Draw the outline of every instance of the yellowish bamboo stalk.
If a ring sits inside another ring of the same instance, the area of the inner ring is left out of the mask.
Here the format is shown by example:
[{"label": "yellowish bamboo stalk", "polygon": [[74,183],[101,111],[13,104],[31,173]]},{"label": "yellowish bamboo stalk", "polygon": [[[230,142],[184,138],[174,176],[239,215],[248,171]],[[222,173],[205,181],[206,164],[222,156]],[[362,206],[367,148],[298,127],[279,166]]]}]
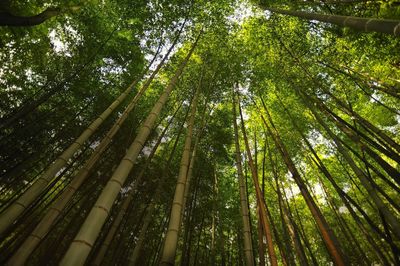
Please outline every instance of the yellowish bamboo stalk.
[{"label": "yellowish bamboo stalk", "polygon": [[121,116],[117,120],[96,148],[80,170],[56,201],[51,206],[47,213],[33,231],[19,248],[15,254],[11,258],[8,263],[10,265],[23,265],[33,251],[50,230],[54,223],[61,214],[63,210],[78,189],[87,178],[90,172],[103,153],[111,142],[113,138],[128,117],[130,113],[136,105],[138,101],[147,89],[164,62],[166,60],[163,60],[128,105]]},{"label": "yellowish bamboo stalk", "polygon": [[99,117],[90,124],[86,130],[66,149],[62,153],[44,173],[37,179],[34,182],[19,198],[2,213],[0,215],[0,234],[4,233],[17,219],[37,198],[44,190],[50,182],[62,168],[66,166],[68,162],[73,156],[97,129],[131,92],[133,87],[137,84],[138,80],[134,80],[128,87]]},{"label": "yellowish bamboo stalk", "polygon": [[93,246],[109,214],[114,202],[128,175],[132,169],[136,160],[154,125],[156,120],[159,115],[178,79],[187,63],[195,48],[198,40],[197,39],[186,57],[180,65],[174,76],[170,81],[167,87],[158,100],[150,112],[134,141],[129,148],[126,154],[113,174],[111,178],[104,188],[77,235],[71,244],[67,252],[61,261],[61,265],[83,265]]},{"label": "yellowish bamboo stalk", "polygon": [[242,218],[243,226],[243,245],[244,245],[243,249],[245,257],[245,262],[247,266],[253,266],[254,264],[253,250],[251,236],[251,231],[249,213],[247,198],[242,165],[240,151],[238,131],[238,128],[236,120],[236,105],[233,101],[233,122],[235,138],[236,167],[239,181],[240,201],[240,209]]},{"label": "yellowish bamboo stalk", "polygon": [[178,239],[179,232],[181,221],[181,214],[183,210],[183,205],[185,189],[187,179],[190,156],[190,152],[191,146],[195,115],[197,107],[199,92],[201,84],[197,88],[195,95],[193,99],[193,103],[191,108],[191,112],[188,123],[188,127],[185,140],[184,148],[181,160],[179,173],[171,210],[170,218],[168,228],[166,235],[164,244],[162,254],[160,265],[174,265]]},{"label": "yellowish bamboo stalk", "polygon": [[179,110],[179,107],[174,114],[172,119],[168,123],[165,127],[163,131],[158,138],[158,139],[147,159],[145,164],[141,171],[133,183],[129,192],[127,196],[124,200],[120,209],[116,217],[113,221],[111,227],[108,232],[92,264],[95,265],[100,265],[103,260],[105,256],[109,246],[113,240],[116,232],[124,218],[130,204],[133,199],[139,185],[141,184],[146,171],[152,160],[168,129],[171,124],[173,119]]}]

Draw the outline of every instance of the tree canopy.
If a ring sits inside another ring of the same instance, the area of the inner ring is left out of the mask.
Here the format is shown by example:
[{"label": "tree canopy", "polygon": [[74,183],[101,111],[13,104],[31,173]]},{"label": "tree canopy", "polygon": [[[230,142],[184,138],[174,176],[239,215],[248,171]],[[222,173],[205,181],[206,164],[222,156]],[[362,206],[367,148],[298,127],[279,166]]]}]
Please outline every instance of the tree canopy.
[{"label": "tree canopy", "polygon": [[400,265],[400,2],[392,0],[371,1],[365,0],[284,0],[219,0],[80,1],[36,0],[29,1],[4,0],[0,4],[0,264],[8,265],[274,265]]}]

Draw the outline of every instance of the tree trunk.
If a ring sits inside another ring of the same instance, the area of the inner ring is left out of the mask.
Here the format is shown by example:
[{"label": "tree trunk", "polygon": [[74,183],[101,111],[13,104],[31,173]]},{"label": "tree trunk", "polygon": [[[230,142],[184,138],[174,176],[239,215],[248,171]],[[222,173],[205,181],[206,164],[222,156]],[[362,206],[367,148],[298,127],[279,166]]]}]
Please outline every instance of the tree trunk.
[{"label": "tree trunk", "polygon": [[129,148],[125,156],[122,160],[109,181],[103,190],[98,199],[81,228],[81,229],[62,260],[61,265],[79,265],[84,263],[105,221],[116,198],[127,177],[132,169],[137,158],[154,125],[157,118],[160,113],[177,81],[194,50],[199,39],[200,34],[185,59],[181,63],[175,74],[147,117],[137,136]]},{"label": "tree trunk", "polygon": [[126,120],[140,98],[148,88],[151,82],[162,67],[176,43],[173,43],[165,56],[139,91],[127,106],[121,116],[116,121],[113,126],[112,126],[88,159],[63,192],[52,205],[47,213],[40,222],[26,241],[20,247],[9,263],[24,264],[26,260],[36,247],[49,231],[63,210],[75,193],[88,177],[92,169],[105,151],[115,135]]},{"label": "tree trunk", "polygon": [[157,141],[147,159],[145,164],[142,169],[135,181],[128,195],[123,202],[121,208],[116,217],[113,221],[112,225],[107,234],[94,260],[93,265],[100,265],[107,251],[109,246],[114,238],[114,236],[122,221],[125,215],[130,204],[133,199],[138,187],[142,182],[143,177],[155,154],[165,135],[175,116],[180,108],[178,108],[175,112],[173,116],[165,127],[163,131],[160,135]]},{"label": "tree trunk", "polygon": [[[206,116],[207,115],[203,114],[201,124],[198,131],[193,147],[193,149],[192,153],[190,157],[190,161],[186,180],[184,196],[182,207],[183,208],[181,214],[181,220],[182,224],[184,222],[184,218],[186,206],[190,192],[190,187],[191,181],[193,174],[193,170],[196,157],[197,153],[197,149],[200,139],[200,137],[204,128],[206,121]],[[204,113],[207,109],[205,106]],[[198,85],[201,86],[201,84]]]},{"label": "tree trunk", "polygon": [[[245,144],[246,150],[248,157],[248,162],[251,172],[253,181],[255,188],[258,207],[260,208],[260,210],[264,232],[266,236],[267,242],[267,249],[269,256],[270,261],[272,266],[278,266],[277,257],[274,249],[272,233],[269,219],[268,219],[266,207],[264,201],[264,196],[263,196],[259,185],[257,169],[255,168],[252,157],[249,145],[245,128],[244,121],[241,108],[239,102],[236,104],[238,105],[241,122],[241,126],[243,137]],[[233,106],[236,108],[236,105]]]},{"label": "tree trunk", "polygon": [[281,212],[284,221],[291,239],[294,246],[295,251],[299,261],[300,266],[309,266],[306,255],[297,231],[293,220],[292,220],[288,210],[283,202],[282,194],[281,193],[279,183],[277,178],[275,175],[275,181],[277,189],[278,199]]},{"label": "tree trunk", "polygon": [[381,33],[392,34],[396,36],[400,36],[400,21],[398,20],[381,19],[371,18],[364,18],[348,16],[334,15],[328,15],[315,13],[303,12],[305,11],[286,10],[268,7],[264,7],[265,9],[270,11],[276,13],[298,17],[302,19],[311,20],[316,20],[321,22],[325,22],[345,27],[349,27],[358,30],[366,32],[377,32]]},{"label": "tree trunk", "polygon": [[184,199],[189,165],[192,137],[195,118],[199,94],[202,85],[201,80],[197,89],[193,100],[193,104],[191,108],[191,112],[190,117],[188,123],[188,127],[185,141],[184,148],[181,160],[180,167],[177,184],[175,190],[169,221],[168,229],[166,233],[165,239],[160,265],[175,265],[175,257],[178,241],[179,230],[181,225],[182,212],[184,208],[183,203]]},{"label": "tree trunk", "polygon": [[244,247],[243,249],[245,257],[245,261],[247,266],[253,266],[254,264],[253,250],[252,243],[250,222],[249,217],[249,213],[247,197],[247,193],[244,180],[242,166],[240,151],[238,131],[238,128],[236,120],[236,105],[234,101],[233,106],[233,121],[235,142],[236,156],[236,165],[239,183],[240,199],[240,207],[243,225],[243,237]]},{"label": "tree trunk", "polygon": [[[183,129],[184,121],[180,126],[171,152],[163,170],[164,175],[160,179],[159,181],[153,197],[152,197],[149,208],[147,210],[146,215],[143,221],[143,224],[140,230],[139,236],[134,248],[128,259],[128,264],[131,266],[137,265],[144,244],[145,238],[146,233],[151,222],[155,209],[155,205],[159,200],[160,194],[162,193],[162,189],[168,176],[167,171],[168,173],[168,168],[172,160]],[[185,121],[188,115],[189,109],[186,113],[184,120]]]},{"label": "tree trunk", "polygon": [[311,196],[309,191],[301,177],[290,156],[285,146],[280,138],[278,131],[275,127],[271,117],[263,100],[261,99],[263,105],[269,121],[271,125],[271,128],[261,114],[262,119],[274,141],[285,162],[295,181],[299,188],[301,193],[305,200],[316,222],[321,234],[327,249],[332,259],[336,265],[346,265],[346,259],[339,245],[339,243],[334,233],[329,226],[323,215],[319,209],[315,202]]},{"label": "tree trunk", "polygon": [[311,106],[307,104],[309,109],[311,110],[314,116],[318,122],[325,130],[334,142],[338,150],[344,157],[357,176],[375,204],[379,211],[381,211],[387,221],[390,225],[393,232],[399,240],[400,238],[400,223],[396,217],[390,212],[390,208],[388,208],[384,202],[380,199],[374,188],[368,180],[368,179],[364,172],[358,167],[349,154],[342,145],[340,141],[337,136],[333,133],[322,119]]},{"label": "tree trunk", "polygon": [[8,12],[0,12],[0,26],[21,26],[25,27],[29,26],[33,26],[41,24],[47,20],[60,14],[62,9],[54,7],[50,7],[38,14],[33,16],[20,16],[14,15]]}]

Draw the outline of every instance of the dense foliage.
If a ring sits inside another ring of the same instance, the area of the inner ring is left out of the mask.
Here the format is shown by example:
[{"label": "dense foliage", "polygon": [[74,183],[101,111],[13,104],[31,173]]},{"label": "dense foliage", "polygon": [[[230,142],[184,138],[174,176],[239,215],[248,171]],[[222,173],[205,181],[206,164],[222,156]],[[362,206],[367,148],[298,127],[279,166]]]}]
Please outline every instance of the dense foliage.
[{"label": "dense foliage", "polygon": [[[48,0],[16,1],[1,1],[0,10],[0,263],[12,265],[80,265],[84,263],[103,265],[228,265],[326,265],[332,262],[337,265],[400,265],[400,5],[399,1],[331,1],[161,0],[139,1],[115,0],[68,1]],[[368,29],[370,22],[396,25],[390,32]],[[368,18],[362,29],[345,24],[351,15],[352,19]],[[340,23],[321,22],[316,14],[337,15]],[[284,14],[286,10],[296,11],[298,15]],[[304,19],[305,12],[315,18]]]}]

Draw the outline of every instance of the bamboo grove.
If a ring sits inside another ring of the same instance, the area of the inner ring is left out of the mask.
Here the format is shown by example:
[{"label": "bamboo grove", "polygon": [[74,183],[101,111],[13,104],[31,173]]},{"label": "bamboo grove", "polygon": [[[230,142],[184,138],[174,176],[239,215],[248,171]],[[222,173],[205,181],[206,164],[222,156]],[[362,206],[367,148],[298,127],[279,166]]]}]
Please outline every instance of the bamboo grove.
[{"label": "bamboo grove", "polygon": [[229,0],[213,1],[193,0],[17,1],[5,0],[0,5],[0,261],[2,265],[383,265],[400,265],[400,3],[396,1],[261,1]]}]

